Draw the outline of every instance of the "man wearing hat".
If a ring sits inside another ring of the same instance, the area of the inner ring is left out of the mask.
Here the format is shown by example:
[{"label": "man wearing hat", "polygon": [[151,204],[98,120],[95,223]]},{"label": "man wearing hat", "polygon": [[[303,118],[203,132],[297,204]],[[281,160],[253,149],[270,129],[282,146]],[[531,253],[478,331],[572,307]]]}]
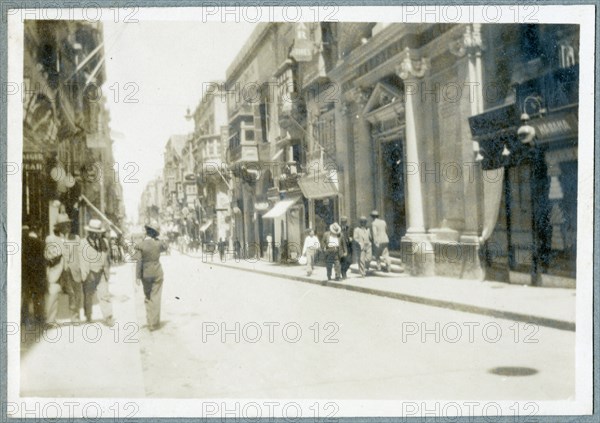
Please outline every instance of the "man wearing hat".
[{"label": "man wearing hat", "polygon": [[103,236],[105,231],[100,220],[96,219],[91,219],[85,227],[87,237],[81,241],[80,258],[81,275],[83,282],[84,306],[84,313],[87,321],[92,322],[92,312],[94,295],[97,295],[98,300],[104,319],[105,325],[110,326],[114,325],[112,306],[108,284],[110,272],[109,257],[109,246]]},{"label": "man wearing hat", "polygon": [[380,261],[383,260],[386,267],[386,272],[390,272],[390,259],[388,247],[389,243],[389,239],[387,233],[387,225],[385,221],[379,218],[379,214],[377,210],[372,210],[371,215],[373,220],[371,226],[372,236],[374,247],[374,254],[377,265],[377,271],[381,270],[381,266]]},{"label": "man wearing hat", "polygon": [[357,256],[358,254],[358,266],[361,277],[365,277],[370,265],[372,250],[372,243],[371,234],[367,226],[367,217],[362,215],[359,219],[360,225],[354,229],[353,236],[355,245],[358,247]]},{"label": "man wearing hat", "polygon": [[336,281],[340,280],[341,267],[340,264],[340,258],[347,256],[347,248],[345,243],[342,238],[341,233],[342,229],[338,223],[334,222],[324,234],[322,245],[325,250],[325,254],[327,275],[327,279],[331,281],[332,271],[333,267],[335,270],[335,279]]},{"label": "man wearing hat", "polygon": [[340,220],[341,227],[342,231],[342,237],[343,241],[346,245],[347,254],[341,258],[341,273],[342,279],[347,279],[347,272],[351,265],[353,260],[352,249],[353,235],[351,232],[350,227],[347,216],[342,216]]},{"label": "man wearing hat", "polygon": [[63,272],[66,268],[66,260],[64,254],[67,249],[64,242],[65,240],[64,233],[69,231],[71,226],[71,221],[66,213],[60,213],[54,225],[54,233],[48,235],[45,240],[45,248],[44,253],[47,264],[46,269],[46,276],[48,287],[46,294],[45,306],[46,324],[57,324],[58,304],[59,295],[63,288],[61,285],[65,281],[62,277]]},{"label": "man wearing hat", "polygon": [[159,234],[159,230],[157,226],[151,223],[145,225],[146,236],[136,248],[136,282],[138,285],[142,284],[145,298],[145,304],[148,330],[153,331],[159,328],[160,324],[161,298],[164,274],[159,260],[161,252],[167,252],[168,246],[165,242],[158,239]]},{"label": "man wearing hat", "polygon": [[[45,297],[47,289],[46,277],[45,273],[46,261],[44,255],[45,245],[43,241],[39,239],[35,230],[27,224],[22,227],[22,241],[21,270],[22,288],[21,309],[22,323],[27,325],[31,323],[38,324],[44,324],[44,315]],[[33,306],[33,316],[30,315],[30,306]]]},{"label": "man wearing hat", "polygon": [[82,281],[80,267],[80,251],[81,243],[78,235],[74,234],[72,230],[72,223],[65,214],[64,223],[58,224],[58,235],[61,239],[63,249],[62,254],[64,263],[64,267],[60,281],[63,291],[69,296],[69,307],[71,314],[71,321],[77,324],[80,320],[80,311],[82,303]]}]

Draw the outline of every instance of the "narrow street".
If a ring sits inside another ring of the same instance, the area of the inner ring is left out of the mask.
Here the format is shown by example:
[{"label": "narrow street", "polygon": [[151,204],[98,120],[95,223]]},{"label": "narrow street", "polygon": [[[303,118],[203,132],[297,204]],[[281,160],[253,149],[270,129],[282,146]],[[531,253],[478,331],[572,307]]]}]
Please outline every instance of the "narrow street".
[{"label": "narrow street", "polygon": [[[163,293],[162,329],[152,332],[143,329],[139,333],[146,396],[188,398],[215,397],[321,397],[379,399],[431,398],[436,399],[566,399],[574,389],[574,361],[574,333],[542,327],[528,329],[524,324],[324,287],[220,267],[174,252],[162,259],[166,277]],[[536,373],[528,376],[502,376],[489,373],[495,367],[521,367],[535,369]],[[139,321],[144,322],[142,293],[138,287],[136,308]]]}]

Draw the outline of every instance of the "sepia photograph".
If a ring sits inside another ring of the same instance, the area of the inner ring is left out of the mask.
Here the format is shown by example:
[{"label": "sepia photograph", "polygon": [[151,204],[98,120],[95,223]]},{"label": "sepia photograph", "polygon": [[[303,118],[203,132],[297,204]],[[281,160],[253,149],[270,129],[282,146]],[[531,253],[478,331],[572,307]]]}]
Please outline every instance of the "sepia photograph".
[{"label": "sepia photograph", "polygon": [[116,7],[107,3],[43,6],[32,9],[9,6],[2,14],[8,24],[7,123],[5,183],[7,190],[7,399],[2,412],[7,417],[63,418],[197,417],[206,418],[317,420],[348,417],[486,417],[490,419],[592,414],[593,390],[594,200],[595,6],[561,6],[280,6]]}]

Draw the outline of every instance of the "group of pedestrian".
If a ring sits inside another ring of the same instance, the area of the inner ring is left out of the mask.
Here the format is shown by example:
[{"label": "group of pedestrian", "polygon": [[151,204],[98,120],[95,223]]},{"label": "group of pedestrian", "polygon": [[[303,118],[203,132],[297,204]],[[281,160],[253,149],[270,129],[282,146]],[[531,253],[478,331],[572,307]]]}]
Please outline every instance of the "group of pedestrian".
[{"label": "group of pedestrian", "polygon": [[[42,242],[36,229],[27,225],[22,226],[22,288],[21,317],[24,324],[33,324],[45,327],[57,325],[59,293],[67,294],[71,321],[79,324],[82,307],[87,322],[92,322],[94,301],[98,302],[106,326],[114,326],[113,311],[109,283],[112,252],[111,245],[104,235],[106,231],[100,220],[91,219],[85,227],[86,236],[82,239],[75,233],[71,220],[67,214],[61,213],[57,218],[53,232]],[[160,322],[160,306],[163,280],[164,276],[159,259],[161,253],[168,251],[168,243],[159,239],[159,229],[154,225],[145,225],[146,237],[134,247],[137,262],[136,277],[138,285],[143,285],[148,326],[150,330],[158,329]]]},{"label": "group of pedestrian", "polygon": [[35,229],[25,225],[22,232],[22,321],[27,324],[52,325],[57,323],[59,293],[64,293],[68,295],[71,322],[80,323],[82,306],[87,321],[92,322],[92,308],[95,298],[97,298],[106,324],[110,327],[114,324],[111,301],[108,285],[110,274],[109,245],[103,235],[105,230],[99,220],[91,219],[85,227],[86,237],[82,240],[72,229],[72,223],[67,214],[62,213],[58,215],[53,232],[46,237],[45,242],[40,240]]},{"label": "group of pedestrian", "polygon": [[382,270],[381,261],[385,266],[385,271],[390,272],[391,262],[389,254],[389,238],[387,232],[387,225],[385,221],[379,218],[378,210],[373,210],[371,214],[372,222],[369,226],[367,216],[360,216],[359,225],[352,231],[347,216],[342,216],[340,220],[341,225],[336,222],[332,223],[324,234],[321,240],[316,236],[313,229],[309,229],[303,245],[302,256],[306,263],[306,271],[308,276],[312,275],[317,256],[320,251],[324,252],[327,276],[330,281],[335,276],[335,280],[346,279],[348,270],[353,262],[353,256],[356,254],[360,276],[365,277],[370,267],[371,259],[375,258],[377,270]]}]

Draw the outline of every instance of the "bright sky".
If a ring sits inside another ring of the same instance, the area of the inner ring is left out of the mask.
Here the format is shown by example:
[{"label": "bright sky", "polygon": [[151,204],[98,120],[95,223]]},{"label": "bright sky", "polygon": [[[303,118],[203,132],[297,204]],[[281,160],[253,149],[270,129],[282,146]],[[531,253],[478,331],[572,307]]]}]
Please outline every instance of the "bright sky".
[{"label": "bright sky", "polygon": [[255,24],[243,23],[218,23],[141,21],[137,23],[120,23],[104,22],[104,29],[107,79],[103,88],[110,111],[114,154],[123,188],[127,218],[137,221],[138,206],[141,194],[147,182],[159,174],[162,168],[164,147],[170,135],[189,133],[193,128],[193,123],[185,119],[187,107],[193,111],[201,99],[203,82],[225,79],[225,72],[254,28]]}]

